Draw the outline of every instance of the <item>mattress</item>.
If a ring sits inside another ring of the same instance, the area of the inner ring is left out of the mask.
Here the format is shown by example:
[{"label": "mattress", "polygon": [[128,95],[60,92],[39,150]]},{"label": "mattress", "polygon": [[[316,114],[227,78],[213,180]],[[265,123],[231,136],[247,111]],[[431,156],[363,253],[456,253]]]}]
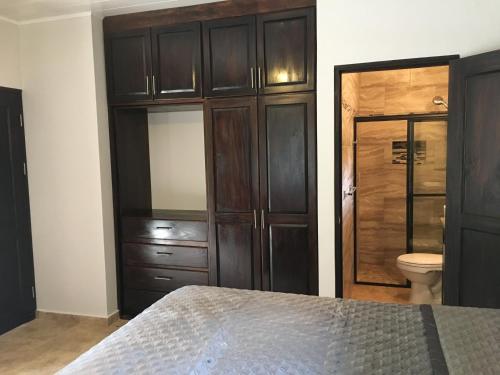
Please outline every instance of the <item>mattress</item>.
[{"label": "mattress", "polygon": [[60,374],[318,374],[500,374],[500,311],[489,309],[387,304],[299,295],[198,286],[189,286],[172,292],[61,370]]}]

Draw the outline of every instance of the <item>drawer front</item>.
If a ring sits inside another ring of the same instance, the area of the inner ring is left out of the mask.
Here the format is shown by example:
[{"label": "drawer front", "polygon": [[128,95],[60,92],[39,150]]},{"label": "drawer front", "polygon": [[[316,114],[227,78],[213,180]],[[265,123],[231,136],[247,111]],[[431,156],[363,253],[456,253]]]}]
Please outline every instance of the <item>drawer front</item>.
[{"label": "drawer front", "polygon": [[140,313],[145,309],[167,294],[166,292],[157,292],[137,290],[129,290],[125,289],[123,293],[123,309],[122,314],[127,316],[132,317]]},{"label": "drawer front", "polygon": [[124,240],[145,239],[157,239],[174,240],[197,241],[207,241],[208,224],[206,222],[192,221],[179,221],[165,220],[124,217],[122,220],[122,231]]},{"label": "drawer front", "polygon": [[143,265],[148,264],[153,265],[207,268],[208,266],[208,257],[206,248],[192,247],[174,246],[151,245],[131,243],[124,243],[122,246],[125,263],[128,265]]},{"label": "drawer front", "polygon": [[164,269],[126,266],[125,271],[125,284],[126,288],[147,290],[154,291],[169,292],[184,286],[191,285],[208,285],[208,273],[206,272],[187,271]]}]

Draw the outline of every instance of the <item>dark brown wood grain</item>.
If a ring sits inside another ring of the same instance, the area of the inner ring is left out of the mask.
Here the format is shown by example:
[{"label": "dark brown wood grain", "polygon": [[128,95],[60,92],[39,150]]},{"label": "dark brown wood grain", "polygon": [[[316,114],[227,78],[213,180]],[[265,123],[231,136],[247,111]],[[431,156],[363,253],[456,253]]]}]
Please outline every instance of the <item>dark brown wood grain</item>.
[{"label": "dark brown wood grain", "polygon": [[221,18],[225,18],[273,12],[282,10],[308,7],[316,5],[316,0],[229,0],[220,2],[177,8],[173,8],[114,16],[105,17],[103,22],[104,32],[114,32],[149,27],[155,27],[197,21],[206,21]]},{"label": "dark brown wood grain", "polygon": [[201,97],[202,93],[201,82],[201,34],[199,21],[192,23],[152,29],[152,42],[153,64],[155,92],[155,99],[159,99]]},{"label": "dark brown wood grain", "polygon": [[297,10],[261,15],[257,17],[257,38],[258,64],[261,71],[260,78],[259,93],[266,94],[314,90],[315,86],[316,43],[315,20],[315,7]]},{"label": "dark brown wood grain", "polygon": [[106,35],[105,39],[106,73],[107,79],[108,101],[114,103],[142,100],[149,100],[153,98],[152,81],[151,38],[149,29],[136,30],[110,34]]},{"label": "dark brown wood grain", "polygon": [[450,96],[447,165],[447,184],[446,237],[445,265],[443,277],[444,289],[444,303],[454,305],[500,308],[500,274],[497,269],[500,262],[500,155],[499,151],[500,137],[500,113],[497,106],[500,101],[500,50],[453,61],[450,66]]},{"label": "dark brown wood grain", "polygon": [[122,218],[122,239],[129,241],[133,240],[156,239],[181,240],[186,241],[207,241],[207,223],[199,221],[182,221],[170,220],[150,219],[138,217],[132,217],[126,216]]},{"label": "dark brown wood grain", "polygon": [[149,163],[149,149],[148,130],[147,113],[146,109],[140,108],[120,108],[113,111],[114,131],[114,146],[116,162],[117,183],[119,187],[118,192],[118,196],[121,212],[133,209],[151,209],[151,181]]},{"label": "dark brown wood grain", "polygon": [[203,271],[190,271],[169,269],[151,268],[144,267],[126,266],[125,271],[125,278],[124,282],[126,288],[131,289],[154,291],[167,292],[172,291],[178,288],[189,285],[208,285],[208,273]]},{"label": "dark brown wood grain", "polygon": [[257,88],[255,80],[256,64],[256,50],[255,17],[247,16],[206,22],[203,23],[204,67],[204,77],[205,97],[224,96],[252,95],[257,93]]},{"label": "dark brown wood grain", "polygon": [[262,239],[263,289],[268,290],[313,294],[318,294],[317,235],[316,139],[315,93],[264,96],[259,99],[260,203],[262,222]]},{"label": "dark brown wood grain", "polygon": [[255,96],[235,99],[214,99],[206,101],[205,110],[205,122],[206,128],[205,141],[207,164],[208,204],[209,214],[209,250],[211,260],[219,263],[217,279],[211,280],[211,284],[215,281],[218,285],[261,289],[260,233],[257,219],[258,197],[258,151],[257,128],[257,102]]},{"label": "dark brown wood grain", "polygon": [[125,243],[122,247],[124,257],[126,265],[142,265],[165,266],[169,266],[199,268],[207,268],[208,264],[207,249],[200,247],[174,246],[153,245],[133,243]]}]

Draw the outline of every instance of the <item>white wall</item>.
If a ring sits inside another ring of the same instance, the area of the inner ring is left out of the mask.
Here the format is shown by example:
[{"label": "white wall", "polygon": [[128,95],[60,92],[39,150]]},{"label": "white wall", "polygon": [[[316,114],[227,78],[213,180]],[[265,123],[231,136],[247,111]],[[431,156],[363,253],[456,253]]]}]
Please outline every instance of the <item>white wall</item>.
[{"label": "white wall", "polygon": [[157,112],[148,114],[150,166],[151,176],[152,206],[156,209],[174,209],[207,210],[205,166],[204,139],[203,112],[201,107],[191,111]]},{"label": "white wall", "polygon": [[427,0],[410,1],[392,0],[317,0],[318,66],[317,102],[318,140],[319,260],[320,295],[333,297],[335,293],[334,250],[334,115],[333,109],[334,97],[334,79],[333,70],[335,65],[376,61],[454,54],[466,56],[500,48],[500,0],[443,0],[439,1]]},{"label": "white wall", "polygon": [[20,88],[21,84],[19,50],[19,27],[15,23],[0,19],[0,86],[16,88]]},{"label": "white wall", "polygon": [[[110,203],[109,152],[107,142],[107,123],[105,109],[105,98],[102,94],[103,81],[101,46],[97,39],[93,42],[92,24],[90,15],[82,17],[21,25],[21,67],[30,192],[37,300],[39,310],[105,317],[116,309],[116,300],[114,280],[114,260],[108,256],[112,248],[112,223],[109,216]],[[94,31],[94,36],[99,38],[99,31]],[[94,62],[100,64],[94,72]]]}]

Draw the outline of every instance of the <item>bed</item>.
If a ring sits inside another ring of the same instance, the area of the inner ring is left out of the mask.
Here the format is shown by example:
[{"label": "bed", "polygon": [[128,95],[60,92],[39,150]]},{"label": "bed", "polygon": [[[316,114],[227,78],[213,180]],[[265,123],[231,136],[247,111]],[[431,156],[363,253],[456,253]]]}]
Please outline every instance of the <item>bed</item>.
[{"label": "bed", "polygon": [[321,297],[209,287],[189,286],[172,292],[85,353],[59,372],[59,374],[374,374],[500,374],[500,310],[421,305],[396,305]]}]

